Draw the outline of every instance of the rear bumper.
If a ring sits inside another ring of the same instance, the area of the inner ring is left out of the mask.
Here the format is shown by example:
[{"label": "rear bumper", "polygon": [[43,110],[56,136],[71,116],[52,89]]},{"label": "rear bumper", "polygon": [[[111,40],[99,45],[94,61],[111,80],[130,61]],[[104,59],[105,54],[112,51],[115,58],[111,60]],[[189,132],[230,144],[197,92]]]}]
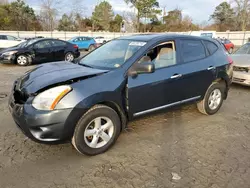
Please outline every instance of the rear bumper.
[{"label": "rear bumper", "polygon": [[235,71],[233,73],[233,83],[235,83],[243,85],[250,86],[250,73],[248,72],[249,73],[245,72]]},{"label": "rear bumper", "polygon": [[26,136],[36,142],[43,143],[60,143],[70,139],[70,135],[68,133],[66,126],[66,121],[70,115],[72,109],[57,110],[49,111],[40,111],[33,108],[31,104],[15,104],[13,97],[11,96],[9,100],[9,109],[16,124]]}]

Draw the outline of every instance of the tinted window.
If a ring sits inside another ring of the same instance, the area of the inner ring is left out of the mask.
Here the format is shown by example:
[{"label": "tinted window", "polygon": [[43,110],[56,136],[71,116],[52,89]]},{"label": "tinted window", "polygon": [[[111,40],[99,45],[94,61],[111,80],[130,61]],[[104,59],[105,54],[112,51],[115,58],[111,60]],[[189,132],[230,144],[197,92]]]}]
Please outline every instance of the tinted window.
[{"label": "tinted window", "polygon": [[204,45],[205,43],[207,50],[208,48],[209,53],[212,54],[216,52],[218,48],[217,45],[216,45],[212,42],[208,41],[204,41]]},{"label": "tinted window", "polygon": [[3,35],[0,35],[0,39],[3,40],[7,40],[7,36]]},{"label": "tinted window", "polygon": [[180,41],[181,45],[181,51],[182,57],[184,62],[188,62],[198,60],[206,57],[205,49],[201,41],[197,40],[182,40]]},{"label": "tinted window", "polygon": [[16,40],[18,39],[12,36],[7,36],[7,39],[10,40]]},{"label": "tinted window", "polygon": [[49,41],[42,41],[37,43],[33,46],[36,48],[40,49],[44,48],[48,48],[52,46],[51,45]]},{"label": "tinted window", "polygon": [[66,46],[66,43],[62,41],[56,40],[52,40],[51,42],[53,46]]}]

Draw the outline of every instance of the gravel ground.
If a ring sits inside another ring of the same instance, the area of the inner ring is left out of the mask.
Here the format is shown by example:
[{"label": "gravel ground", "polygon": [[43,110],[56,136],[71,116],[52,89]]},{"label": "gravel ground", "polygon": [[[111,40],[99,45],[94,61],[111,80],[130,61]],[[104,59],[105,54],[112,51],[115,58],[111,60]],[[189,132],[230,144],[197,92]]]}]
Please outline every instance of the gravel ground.
[{"label": "gravel ground", "polygon": [[230,91],[228,100],[224,102],[222,109],[215,116],[204,116],[197,111],[195,105],[185,106],[181,108],[173,109],[163,113],[136,120],[129,124],[130,129],[122,133],[114,147],[104,154],[93,157],[89,157],[78,154],[70,144],[48,146],[35,143],[24,136],[16,127],[8,111],[7,104],[7,98],[4,98],[4,93],[8,95],[14,79],[32,67],[20,67],[8,65],[0,65],[0,188],[78,188],[101,187],[110,188],[114,187],[135,188],[167,187],[182,188],[209,188],[250,188],[250,182],[250,88],[233,85]]}]

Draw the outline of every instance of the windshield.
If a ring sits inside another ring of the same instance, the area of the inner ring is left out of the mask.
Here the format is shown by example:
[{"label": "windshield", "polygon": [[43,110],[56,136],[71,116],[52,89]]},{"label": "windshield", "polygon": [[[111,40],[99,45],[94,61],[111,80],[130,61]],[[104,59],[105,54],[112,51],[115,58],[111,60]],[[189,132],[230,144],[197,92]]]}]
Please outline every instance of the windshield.
[{"label": "windshield", "polygon": [[23,48],[28,46],[34,43],[40,39],[31,39],[33,40],[28,40],[19,44],[18,46],[19,48]]},{"label": "windshield", "polygon": [[98,48],[94,51],[82,59],[79,64],[91,67],[107,69],[113,69],[117,68],[121,66],[131,57],[143,46],[147,43],[146,42],[142,42],[127,40],[114,40],[109,42]]},{"label": "windshield", "polygon": [[250,54],[250,43],[248,43],[244,45],[238,49],[235,53],[236,54]]}]

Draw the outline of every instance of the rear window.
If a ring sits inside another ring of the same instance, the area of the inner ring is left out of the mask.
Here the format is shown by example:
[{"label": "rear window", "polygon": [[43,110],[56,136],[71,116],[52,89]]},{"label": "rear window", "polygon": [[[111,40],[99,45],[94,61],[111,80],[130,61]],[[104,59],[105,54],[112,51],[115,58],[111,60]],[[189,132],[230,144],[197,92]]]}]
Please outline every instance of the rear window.
[{"label": "rear window", "polygon": [[206,56],[205,48],[200,40],[181,40],[180,42],[182,50],[181,51],[182,56],[184,63],[194,61],[205,58]]},{"label": "rear window", "polygon": [[208,41],[204,41],[204,43],[210,54],[210,55],[214,54],[217,50],[218,49],[217,45],[212,42]]}]

